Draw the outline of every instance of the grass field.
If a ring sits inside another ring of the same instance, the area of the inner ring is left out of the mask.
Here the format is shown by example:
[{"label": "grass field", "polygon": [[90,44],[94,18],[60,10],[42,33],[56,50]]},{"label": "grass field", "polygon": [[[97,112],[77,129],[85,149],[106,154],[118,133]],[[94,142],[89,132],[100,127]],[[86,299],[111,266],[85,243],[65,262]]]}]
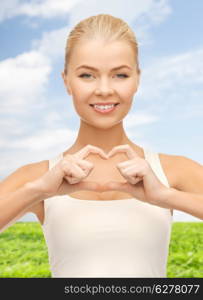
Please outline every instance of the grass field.
[{"label": "grass field", "polygon": [[[10,227],[0,234],[0,278],[8,277],[10,278],[19,277],[51,277],[51,273],[49,269],[47,249],[41,227],[38,222],[18,222]],[[167,277],[177,278],[178,277],[191,278],[196,277],[203,278],[203,222],[173,222],[167,269]]]}]

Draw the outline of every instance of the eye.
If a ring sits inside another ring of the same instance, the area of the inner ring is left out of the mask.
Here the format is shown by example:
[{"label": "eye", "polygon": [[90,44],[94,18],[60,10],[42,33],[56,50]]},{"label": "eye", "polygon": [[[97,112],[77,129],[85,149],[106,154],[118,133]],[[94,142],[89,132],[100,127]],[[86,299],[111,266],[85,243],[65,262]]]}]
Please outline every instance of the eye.
[{"label": "eye", "polygon": [[85,73],[82,74],[78,76],[82,78],[91,78],[88,76],[91,76],[91,74]]},{"label": "eye", "polygon": [[[93,75],[86,73],[84,73],[78,76],[81,78],[91,78],[89,77]],[[116,75],[123,78],[127,78],[130,77],[126,74],[122,74],[124,73],[120,74],[118,74]]]},{"label": "eye", "polygon": [[128,78],[129,76],[126,74],[117,74],[117,76],[120,76],[124,78]]}]

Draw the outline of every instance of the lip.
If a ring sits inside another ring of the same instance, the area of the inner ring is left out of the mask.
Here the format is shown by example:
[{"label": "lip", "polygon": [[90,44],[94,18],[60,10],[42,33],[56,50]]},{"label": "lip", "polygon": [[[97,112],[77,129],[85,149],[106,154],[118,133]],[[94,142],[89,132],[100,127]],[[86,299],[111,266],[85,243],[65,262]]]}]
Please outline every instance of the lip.
[{"label": "lip", "polygon": [[94,103],[90,104],[90,106],[97,105],[107,105],[116,104],[120,104],[117,102],[107,102],[101,103],[103,102],[97,102],[99,103]]},{"label": "lip", "polygon": [[[119,102],[118,104],[113,106],[112,108],[104,110],[99,110],[101,109],[94,107],[92,104],[91,106],[94,111],[101,114],[108,114],[116,110],[119,105]],[[113,102],[112,104],[114,104]]]}]

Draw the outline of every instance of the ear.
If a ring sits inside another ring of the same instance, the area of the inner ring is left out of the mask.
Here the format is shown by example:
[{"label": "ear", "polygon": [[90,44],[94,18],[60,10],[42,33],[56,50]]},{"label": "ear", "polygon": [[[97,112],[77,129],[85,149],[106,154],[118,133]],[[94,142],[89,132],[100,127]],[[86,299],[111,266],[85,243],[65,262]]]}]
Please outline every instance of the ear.
[{"label": "ear", "polygon": [[72,93],[70,88],[69,81],[67,76],[64,72],[63,70],[61,73],[62,78],[64,82],[64,84],[69,95],[73,94]]},{"label": "ear", "polygon": [[139,69],[138,71],[137,84],[139,86],[141,74],[141,70]]}]

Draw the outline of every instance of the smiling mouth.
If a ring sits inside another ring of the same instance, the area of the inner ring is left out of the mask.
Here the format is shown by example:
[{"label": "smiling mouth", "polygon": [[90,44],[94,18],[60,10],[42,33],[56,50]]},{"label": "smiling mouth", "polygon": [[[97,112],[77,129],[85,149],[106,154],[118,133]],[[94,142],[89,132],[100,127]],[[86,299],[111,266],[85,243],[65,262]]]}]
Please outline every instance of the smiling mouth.
[{"label": "smiling mouth", "polygon": [[116,106],[120,103],[110,103],[108,104],[90,104],[94,110],[95,112],[105,114],[112,112],[116,109]]},{"label": "smiling mouth", "polygon": [[116,106],[120,103],[114,103],[116,104],[113,103],[111,104],[89,104],[90,106],[95,107],[95,106],[98,107],[107,107],[112,106]]}]

